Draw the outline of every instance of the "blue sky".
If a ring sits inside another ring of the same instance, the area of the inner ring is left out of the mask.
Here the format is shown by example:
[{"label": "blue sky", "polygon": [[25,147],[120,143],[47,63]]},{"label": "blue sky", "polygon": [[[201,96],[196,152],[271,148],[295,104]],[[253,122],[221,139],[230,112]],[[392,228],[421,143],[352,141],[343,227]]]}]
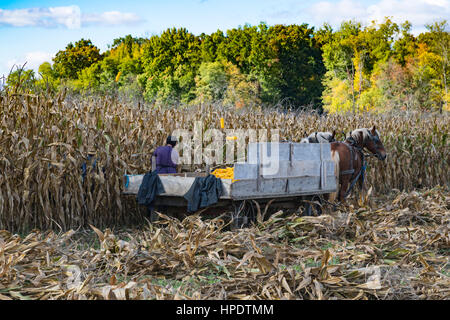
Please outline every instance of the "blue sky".
[{"label": "blue sky", "polygon": [[313,26],[320,27],[326,21],[336,28],[342,20],[355,19],[366,24],[375,19],[379,21],[385,16],[391,16],[397,22],[402,22],[407,19],[413,24],[414,32],[418,33],[424,30],[424,25],[433,21],[445,19],[450,20],[450,0],[319,0],[311,1],[289,0],[173,0],[159,1],[149,0],[143,1],[133,0],[85,1],[4,1],[0,0],[0,76],[7,74],[13,65],[27,63],[27,67],[35,69],[44,61],[50,61],[57,51],[64,49],[69,42],[74,42],[82,38],[89,39],[104,52],[111,43],[113,39],[129,34],[146,37],[160,33],[170,27],[184,27],[195,34],[210,33],[220,29],[224,31],[247,23],[256,25],[263,21],[270,25],[279,24],[307,23]]}]

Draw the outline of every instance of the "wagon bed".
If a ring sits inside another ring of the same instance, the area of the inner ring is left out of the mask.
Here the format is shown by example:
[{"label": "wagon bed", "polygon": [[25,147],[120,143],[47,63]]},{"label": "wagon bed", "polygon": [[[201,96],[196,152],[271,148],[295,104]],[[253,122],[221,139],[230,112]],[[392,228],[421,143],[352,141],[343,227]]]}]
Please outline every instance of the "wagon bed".
[{"label": "wagon bed", "polygon": [[[326,143],[318,144],[290,143],[249,143],[247,151],[247,161],[234,164],[234,182],[230,179],[221,179],[223,187],[223,192],[218,205],[228,205],[232,203],[238,203],[246,200],[267,201],[273,199],[277,201],[285,201],[291,199],[309,199],[313,196],[335,192],[337,189],[334,164],[331,158],[330,144]],[[179,173],[175,174],[160,174],[159,176],[166,192],[156,197],[155,204],[169,206],[187,206],[187,201],[183,198],[192,185],[196,177],[206,176],[206,173]],[[144,175],[125,175],[125,183],[124,194],[136,195],[142,182]],[[270,171],[270,166],[275,164],[279,169]],[[277,151],[279,157],[269,157]]]}]

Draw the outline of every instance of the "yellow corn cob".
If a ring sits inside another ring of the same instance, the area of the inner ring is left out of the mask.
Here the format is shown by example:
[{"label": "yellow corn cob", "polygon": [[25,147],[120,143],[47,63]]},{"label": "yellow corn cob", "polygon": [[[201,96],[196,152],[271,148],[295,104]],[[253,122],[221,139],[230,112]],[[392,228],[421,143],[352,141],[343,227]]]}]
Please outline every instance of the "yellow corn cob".
[{"label": "yellow corn cob", "polygon": [[233,181],[231,182],[238,181],[233,179],[234,177],[234,167],[228,167],[225,169],[217,169],[212,172],[212,174],[218,178],[225,179],[230,179]]}]

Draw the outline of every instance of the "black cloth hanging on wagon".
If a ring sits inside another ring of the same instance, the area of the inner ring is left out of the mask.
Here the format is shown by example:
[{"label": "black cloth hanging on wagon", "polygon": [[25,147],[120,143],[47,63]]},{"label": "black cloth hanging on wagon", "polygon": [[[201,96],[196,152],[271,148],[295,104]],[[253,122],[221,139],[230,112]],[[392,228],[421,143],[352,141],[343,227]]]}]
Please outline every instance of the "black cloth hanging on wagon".
[{"label": "black cloth hanging on wagon", "polygon": [[156,171],[152,171],[154,172],[149,172],[144,175],[143,179],[138,191],[137,198],[138,204],[147,206],[148,209],[151,210],[152,204],[156,196],[160,194],[165,192],[162,182]]},{"label": "black cloth hanging on wagon", "polygon": [[191,187],[184,197],[188,202],[188,212],[191,213],[198,211],[198,210],[212,205],[218,202],[220,197],[223,193],[223,188],[221,179],[214,176],[210,174],[206,177],[196,177]]}]

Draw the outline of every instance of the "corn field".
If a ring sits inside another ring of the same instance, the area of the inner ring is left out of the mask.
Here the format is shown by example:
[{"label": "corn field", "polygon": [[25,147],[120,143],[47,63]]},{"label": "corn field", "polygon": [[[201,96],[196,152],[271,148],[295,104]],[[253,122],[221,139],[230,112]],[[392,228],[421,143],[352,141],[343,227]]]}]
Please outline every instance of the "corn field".
[{"label": "corn field", "polygon": [[[82,99],[66,98],[64,92],[55,97],[24,95],[0,95],[0,228],[12,231],[56,229],[67,230],[91,224],[100,227],[116,225],[128,225],[140,219],[139,213],[126,204],[121,195],[124,174],[143,174],[151,169],[151,155],[155,148],[164,143],[167,136],[175,129],[193,129],[195,121],[202,121],[204,128],[220,128],[220,118],[224,118],[225,127],[237,129],[280,129],[280,139],[299,142],[306,132],[325,131],[349,132],[354,129],[376,125],[388,154],[387,161],[383,163],[373,158],[369,159],[367,182],[377,194],[388,193],[395,189],[407,191],[440,185],[448,188],[449,175],[449,115],[420,113],[337,115],[320,116],[316,114],[289,111],[281,112],[274,109],[227,109],[217,105],[207,105],[173,108],[153,107],[121,102],[108,97],[94,97]],[[89,152],[95,152],[96,166],[92,166],[88,159]],[[86,174],[82,174],[82,165],[86,164]]]}]

